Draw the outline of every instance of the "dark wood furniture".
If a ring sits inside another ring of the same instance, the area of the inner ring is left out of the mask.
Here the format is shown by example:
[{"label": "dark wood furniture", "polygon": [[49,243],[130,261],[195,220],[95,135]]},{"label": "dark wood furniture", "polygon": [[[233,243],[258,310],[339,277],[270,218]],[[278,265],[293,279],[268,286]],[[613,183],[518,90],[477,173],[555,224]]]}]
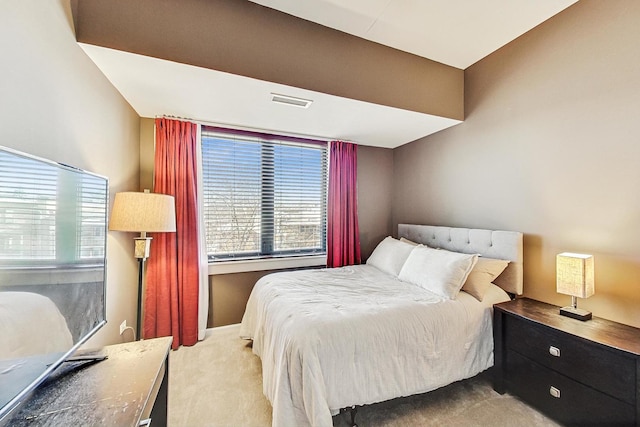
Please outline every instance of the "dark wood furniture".
[{"label": "dark wood furniture", "polygon": [[499,393],[509,392],[565,425],[640,425],[640,329],[595,317],[589,321],[582,321],[559,315],[559,307],[525,298],[494,305],[494,340],[495,350],[494,389]]},{"label": "dark wood furniture", "polygon": [[120,344],[105,347],[99,351],[107,355],[107,359],[96,363],[81,362],[66,362],[48,379],[41,385],[29,399],[9,421],[9,426],[144,426],[152,423],[153,427],[167,425],[168,373],[168,356],[173,338],[169,337]]}]

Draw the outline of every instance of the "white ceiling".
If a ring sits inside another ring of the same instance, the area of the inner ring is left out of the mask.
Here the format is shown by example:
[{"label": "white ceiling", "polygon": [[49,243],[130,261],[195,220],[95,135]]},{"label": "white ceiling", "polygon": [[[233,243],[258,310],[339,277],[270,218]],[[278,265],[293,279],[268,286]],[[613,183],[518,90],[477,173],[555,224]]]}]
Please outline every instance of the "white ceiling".
[{"label": "white ceiling", "polygon": [[369,40],[458,68],[464,69],[568,7],[578,0],[302,0],[250,0],[261,5]]},{"label": "white ceiling", "polygon": [[[174,116],[221,125],[298,135],[351,141],[365,145],[393,148],[461,123],[455,120],[358,101],[173,62],[85,44],[80,45],[141,117]],[[252,0],[257,3],[367,39],[463,69],[477,61],[578,0],[262,0]],[[276,104],[270,101],[271,92],[314,100],[308,109]]]}]

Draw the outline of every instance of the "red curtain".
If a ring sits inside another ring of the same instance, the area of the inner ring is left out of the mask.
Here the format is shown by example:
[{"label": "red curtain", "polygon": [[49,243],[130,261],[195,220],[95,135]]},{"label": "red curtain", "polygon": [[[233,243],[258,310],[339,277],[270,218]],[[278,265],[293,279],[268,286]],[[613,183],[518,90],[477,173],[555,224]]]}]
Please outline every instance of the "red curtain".
[{"label": "red curtain", "polygon": [[328,206],[327,261],[327,267],[338,267],[361,263],[361,258],[358,219],[357,196],[357,145],[340,141],[331,141],[330,147]]},{"label": "red curtain", "polygon": [[196,194],[197,175],[197,124],[161,118],[155,120],[156,136],[154,186],[154,192],[175,196],[176,210],[176,233],[152,233],[151,251],[148,263],[145,299],[143,338],[151,338],[163,336],[173,336],[173,349],[177,348],[181,345],[194,345],[198,338],[198,292],[199,288],[198,209]]}]

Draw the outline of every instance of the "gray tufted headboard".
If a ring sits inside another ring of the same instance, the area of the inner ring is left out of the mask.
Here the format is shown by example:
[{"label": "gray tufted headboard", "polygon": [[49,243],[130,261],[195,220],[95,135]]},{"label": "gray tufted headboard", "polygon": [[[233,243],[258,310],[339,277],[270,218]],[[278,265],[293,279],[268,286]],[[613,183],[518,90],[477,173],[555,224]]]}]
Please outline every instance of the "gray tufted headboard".
[{"label": "gray tufted headboard", "polygon": [[523,236],[521,232],[446,227],[425,225],[398,224],[398,238],[403,237],[415,242],[424,244],[433,248],[440,248],[452,251],[464,253],[479,254],[483,256],[509,260],[509,264],[505,271],[493,282],[509,293],[519,295],[523,293]]}]

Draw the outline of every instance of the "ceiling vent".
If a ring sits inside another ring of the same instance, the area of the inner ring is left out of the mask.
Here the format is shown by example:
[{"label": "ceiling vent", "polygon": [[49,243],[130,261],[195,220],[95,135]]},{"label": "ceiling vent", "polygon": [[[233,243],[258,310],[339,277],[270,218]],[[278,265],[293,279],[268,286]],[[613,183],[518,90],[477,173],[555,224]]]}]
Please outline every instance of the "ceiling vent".
[{"label": "ceiling vent", "polygon": [[301,98],[284,95],[279,94],[271,93],[271,100],[274,102],[284,104],[301,108],[307,108],[311,105],[313,101]]}]

